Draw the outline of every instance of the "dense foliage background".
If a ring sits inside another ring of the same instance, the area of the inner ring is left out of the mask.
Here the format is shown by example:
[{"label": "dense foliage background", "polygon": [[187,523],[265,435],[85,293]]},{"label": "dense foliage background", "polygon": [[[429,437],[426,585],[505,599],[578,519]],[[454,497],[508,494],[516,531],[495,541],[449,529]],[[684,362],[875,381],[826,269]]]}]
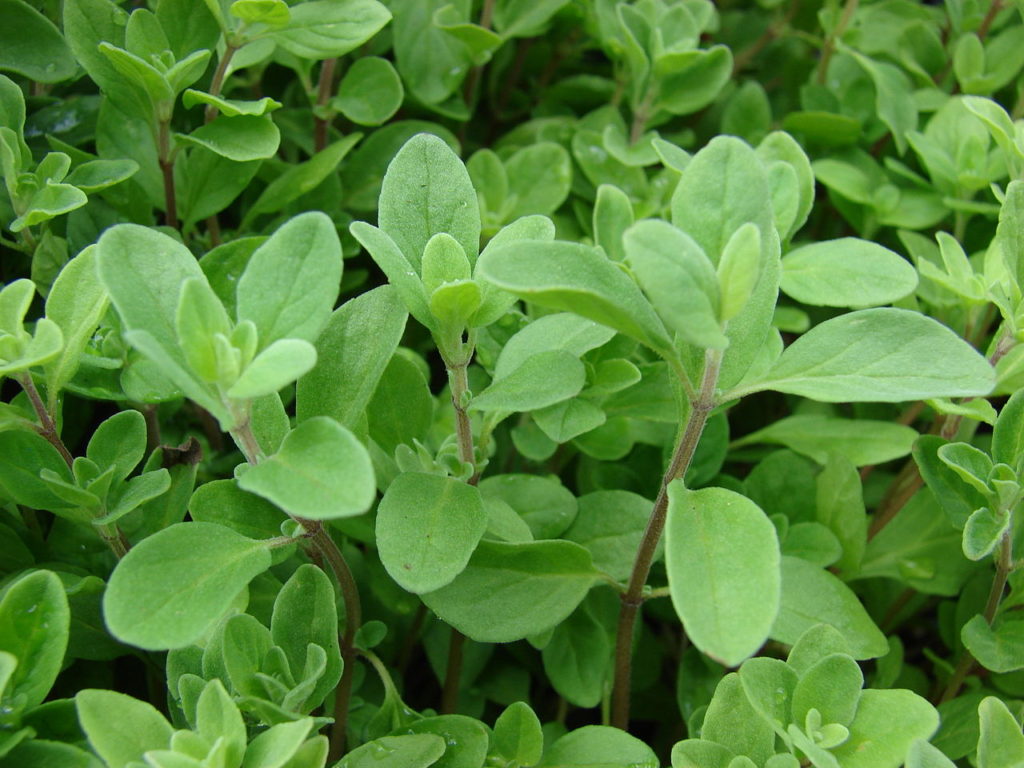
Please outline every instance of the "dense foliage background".
[{"label": "dense foliage background", "polygon": [[0,376],[0,768],[462,768],[536,766],[751,768],[1024,767],[1024,516],[1020,511],[1024,465],[1024,2],[986,1],[644,0],[0,0]]}]

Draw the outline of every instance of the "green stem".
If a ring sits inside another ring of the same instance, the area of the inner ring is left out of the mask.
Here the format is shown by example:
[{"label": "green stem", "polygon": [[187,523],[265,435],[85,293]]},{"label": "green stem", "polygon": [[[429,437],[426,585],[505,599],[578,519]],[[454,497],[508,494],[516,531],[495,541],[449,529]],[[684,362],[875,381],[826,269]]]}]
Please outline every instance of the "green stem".
[{"label": "green stem", "polygon": [[[1000,542],[995,559],[996,563],[996,570],[990,590],[983,616],[987,624],[991,626],[996,614],[1005,589],[1008,578],[1012,570],[1012,550],[1011,531],[1007,531]],[[948,684],[937,704],[942,704],[955,698],[975,663],[973,655],[965,648]]]},{"label": "green stem", "polygon": [[827,37],[822,50],[816,75],[817,84],[825,84],[828,68],[836,47],[836,42],[844,34],[858,7],[860,0],[846,0],[841,16],[834,30]]},{"label": "green stem", "polygon": [[668,503],[668,488],[671,482],[684,476],[692,460],[709,415],[717,404],[716,389],[722,358],[721,350],[708,350],[705,354],[705,367],[698,396],[691,400],[688,420],[664,477],[636,556],[627,589],[620,597],[621,603],[616,642],[612,724],[624,730],[628,729],[630,702],[632,641],[635,623],[644,597],[643,593],[657,547],[665,527]]},{"label": "green stem", "polygon": [[645,95],[642,101],[637,107],[634,116],[630,131],[630,143],[634,144],[640,140],[644,133],[647,122],[650,118],[650,112],[656,93],[656,89],[652,86]]},{"label": "green stem", "polygon": [[[234,55],[238,48],[234,46],[229,42],[225,42],[225,51],[219,62],[211,82],[209,93],[216,97],[220,96],[226,76],[227,70]],[[210,123],[215,119],[218,113],[217,107],[211,104],[206,106],[204,117],[205,123]]]}]

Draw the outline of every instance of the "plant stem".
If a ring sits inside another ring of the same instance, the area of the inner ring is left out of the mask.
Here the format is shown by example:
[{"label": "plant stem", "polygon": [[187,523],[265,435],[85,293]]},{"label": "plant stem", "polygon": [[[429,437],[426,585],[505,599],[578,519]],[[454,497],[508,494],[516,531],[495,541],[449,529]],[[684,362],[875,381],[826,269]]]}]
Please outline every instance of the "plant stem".
[{"label": "plant stem", "polygon": [[[468,483],[475,486],[479,480],[479,474],[475,468],[473,439],[470,420],[462,402],[469,390],[468,385],[467,368],[472,355],[472,346],[463,361],[450,363],[446,361],[455,420],[460,461],[470,464],[474,469]],[[441,713],[446,714],[454,713],[457,709],[465,636],[452,626],[449,648],[448,660],[442,692]]]},{"label": "plant stem", "polygon": [[442,693],[441,714],[452,714],[457,711],[459,686],[463,664],[464,648],[466,638],[464,634],[452,626],[450,640],[444,687]]},{"label": "plant stem", "polygon": [[[343,672],[335,694],[334,723],[331,728],[329,753],[331,761],[339,759],[344,752],[345,747],[348,713],[351,694],[356,653],[354,643],[355,634],[361,624],[361,603],[357,585],[341,551],[321,521],[292,516],[306,531],[315,552],[323,562],[327,563],[337,582],[345,607],[345,629],[340,638]],[[231,435],[249,463],[255,465],[265,457],[253,433],[249,419],[246,415],[236,427],[231,430]]]},{"label": "plant stem", "polygon": [[170,131],[170,119],[159,121],[157,144],[159,165],[162,170],[165,199],[165,225],[177,230],[179,224],[177,216],[174,177],[174,162],[171,150]]},{"label": "plant stem", "polygon": [[[483,73],[483,65],[473,67],[465,83],[463,93],[464,99],[471,108],[473,99]],[[479,22],[479,26],[485,29],[491,29],[495,0],[484,0]],[[468,120],[463,126],[463,134],[468,124]]]},{"label": "plant stem", "polygon": [[[324,107],[330,98],[338,58],[332,58],[324,61],[321,68],[318,82],[317,97],[317,107]],[[314,131],[314,145],[316,153],[322,150],[327,146],[330,120],[324,118],[316,117]]]},{"label": "plant stem", "polygon": [[[24,372],[15,376],[17,381],[25,392],[40,422],[39,433],[56,448],[70,470],[74,460],[72,455],[60,437],[55,422],[47,408],[44,404],[30,373]],[[96,526],[100,536],[109,547],[118,559],[124,558],[131,546],[123,533],[115,523]]]},{"label": "plant stem", "polygon": [[825,84],[828,68],[836,47],[836,42],[844,34],[858,7],[860,0],[846,0],[840,19],[831,34],[827,36],[822,50],[816,75],[817,84]]},{"label": "plant stem", "polygon": [[29,399],[40,422],[39,433],[56,448],[70,469],[73,463],[73,457],[59,435],[54,420],[44,404],[32,377],[28,372],[22,372],[15,377]]},{"label": "plant stem", "polygon": [[648,90],[643,99],[636,109],[630,131],[630,143],[635,144],[643,136],[647,122],[650,117],[650,110],[656,94],[655,87]]},{"label": "plant stem", "polygon": [[[996,563],[996,570],[990,590],[983,616],[986,622],[990,627],[993,622],[1009,576],[1012,570],[1012,551],[1011,530],[1004,534],[998,548],[995,559]],[[965,648],[949,682],[938,703],[941,704],[951,700],[958,694],[967,676],[975,664],[975,660],[970,651]]]},{"label": "plant stem", "polygon": [[[238,49],[229,42],[226,42],[225,52],[218,63],[218,66],[211,81],[209,93],[215,97],[219,97],[222,91],[225,78],[231,60],[235,53]],[[216,106],[210,104],[205,107],[204,118],[205,123],[210,123],[216,118],[218,111]]]},{"label": "plant stem", "polygon": [[976,33],[980,41],[984,41],[997,15],[1003,8],[1003,4],[1002,0],[992,0],[991,4]]},{"label": "plant stem", "polygon": [[643,601],[643,592],[666,521],[669,483],[684,476],[692,460],[708,417],[717,404],[716,389],[723,353],[718,350],[708,350],[705,354],[705,366],[700,389],[696,398],[691,400],[687,423],[664,477],[636,556],[627,589],[620,597],[621,603],[616,642],[612,724],[624,730],[628,729],[630,701],[631,660],[633,631],[640,605]]}]

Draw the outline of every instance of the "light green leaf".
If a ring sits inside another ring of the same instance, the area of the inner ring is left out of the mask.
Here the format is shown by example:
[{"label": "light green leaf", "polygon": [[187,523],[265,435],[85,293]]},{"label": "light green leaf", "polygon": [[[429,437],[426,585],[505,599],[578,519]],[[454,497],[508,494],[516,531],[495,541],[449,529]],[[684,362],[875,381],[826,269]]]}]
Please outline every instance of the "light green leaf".
[{"label": "light green leaf", "polygon": [[167,749],[170,745],[173,729],[167,721],[152,705],[123,694],[108,690],[85,689],[78,692],[75,698],[79,721],[90,745],[103,760],[107,768],[128,768],[141,763],[144,753],[151,750]]},{"label": "light green leaf", "polygon": [[861,479],[853,462],[838,453],[829,455],[822,471],[816,479],[816,519],[834,533],[842,547],[842,554],[835,566],[844,573],[856,572],[863,558],[867,541],[867,519]]},{"label": "light green leaf", "polygon": [[201,126],[188,134],[176,134],[176,141],[184,144],[203,147],[221,156],[238,162],[242,162],[273,157],[277,151],[280,141],[280,133],[277,127],[269,117],[241,114],[237,116],[222,116]]},{"label": "light green leaf", "polygon": [[139,169],[138,163],[132,159],[122,158],[118,159],[100,159],[88,161],[76,166],[72,172],[66,177],[66,182],[87,193],[93,193],[115,185],[133,176]]},{"label": "light green leaf", "polygon": [[511,763],[523,766],[533,765],[541,759],[543,744],[543,736],[540,721],[527,702],[517,701],[507,707],[495,721],[491,743],[491,752]]},{"label": "light green leaf", "polygon": [[281,103],[269,97],[263,97],[257,100],[248,101],[227,99],[197,90],[187,89],[182,96],[182,102],[187,109],[199,104],[216,106],[221,115],[227,117],[250,116],[262,116],[281,107]]},{"label": "light green leaf", "polygon": [[450,583],[464,569],[487,526],[487,518],[479,490],[453,478],[410,472],[398,476],[388,488],[378,506],[376,522],[377,545],[382,563],[395,581],[406,590],[418,594],[438,589]]},{"label": "light green leaf", "polygon": [[252,578],[270,566],[270,553],[261,542],[246,538],[224,527],[209,523],[192,522],[174,525],[147,538],[133,548],[119,563],[111,577],[103,601],[105,619],[112,635],[125,642],[151,651],[183,647],[196,641],[213,627]]},{"label": "light green leaf", "polygon": [[627,765],[631,768],[657,768],[661,764],[652,749],[640,740],[619,729],[605,726],[591,725],[579,728],[557,739],[546,751],[537,768],[620,768]]},{"label": "light green leaf", "polygon": [[342,269],[340,241],[333,223],[323,212],[310,212],[294,217],[279,228],[252,255],[238,283],[237,294],[237,315],[239,321],[251,320],[258,330],[259,348],[264,349],[276,340],[284,338],[300,339],[313,343],[329,319],[339,292]]},{"label": "light green leaf", "polygon": [[[565,619],[581,601],[597,577],[588,552],[578,545],[562,541],[550,541],[515,544],[481,541],[464,571],[445,587],[422,595],[423,602],[441,618],[471,638],[480,642],[511,642],[549,629]],[[499,590],[503,598],[499,601],[493,598]]]},{"label": "light green leaf", "polygon": [[363,246],[387,277],[390,284],[398,293],[408,312],[425,327],[432,330],[437,326],[429,307],[423,285],[413,263],[409,261],[389,235],[382,230],[364,222],[354,222],[350,227],[351,233]]},{"label": "light green leaf", "polygon": [[396,289],[388,286],[382,286],[349,300],[333,313],[316,342],[317,364],[298,381],[296,393],[296,413],[299,423],[315,416],[330,416],[348,429],[355,429],[381,378],[388,363],[404,332],[407,316]]},{"label": "light green leaf", "polygon": [[587,708],[595,707],[600,703],[605,690],[606,678],[610,677],[612,648],[608,632],[582,604],[569,617],[554,628],[550,639],[542,650],[542,658],[547,678],[558,694],[575,706]]},{"label": "light green leaf", "polygon": [[1016,468],[1024,461],[1024,390],[1014,394],[1003,406],[1000,411],[993,430],[992,439],[992,457],[995,462],[1002,462]]},{"label": "light green leaf", "polygon": [[293,516],[317,520],[321,520],[360,515],[368,510],[376,494],[373,468],[368,453],[351,432],[329,417],[319,416],[303,421],[285,437],[278,452],[251,468],[239,478],[239,487],[268,499]]},{"label": "light green leaf", "polygon": [[940,750],[925,740],[918,740],[913,743],[908,751],[905,768],[956,768],[955,764]]},{"label": "light green leaf", "polygon": [[721,305],[720,318],[723,323],[730,321],[741,312],[752,296],[760,275],[761,254],[760,231],[753,223],[748,222],[735,231],[726,244],[718,264],[717,279],[721,293]]},{"label": "light green leaf", "polygon": [[723,348],[729,344],[719,324],[720,296],[718,282],[713,266],[699,245],[690,237],[672,225],[658,220],[644,220],[630,227],[621,237],[626,261],[666,327],[688,342],[702,348]]},{"label": "light green leaf", "polygon": [[655,350],[671,354],[672,345],[660,320],[637,286],[622,270],[596,249],[578,243],[527,241],[487,250],[481,257],[477,270],[484,278],[501,288],[539,305],[558,310],[569,311],[595,321],[640,341]]},{"label": "light green leaf", "polygon": [[348,753],[334,768],[427,768],[435,763],[444,754],[446,747],[445,739],[435,734],[408,734],[410,735],[387,736],[368,742]]},{"label": "light green leaf", "polygon": [[575,355],[563,350],[550,350],[533,355],[507,375],[498,379],[471,400],[469,409],[484,411],[528,411],[543,408],[568,399],[579,393],[584,386],[586,376],[583,363]]},{"label": "light green leaf", "polygon": [[774,527],[756,503],[734,492],[718,488],[688,491],[679,479],[669,485],[669,507],[666,528],[666,564],[673,603],[690,638],[701,651],[727,666],[735,666],[758,650],[766,639],[778,612],[780,596],[779,545]]},{"label": "light green leaf", "polygon": [[849,727],[849,738],[831,751],[843,768],[900,768],[909,747],[916,739],[929,739],[939,726],[939,717],[935,708],[924,699],[908,690],[898,689],[885,690],[865,689],[861,695],[855,718]]},{"label": "light green leaf", "polygon": [[774,751],[775,735],[769,723],[759,717],[747,698],[737,673],[730,673],[721,679],[707,708],[700,731],[702,739],[718,743],[734,754],[748,755],[762,764]]},{"label": "light green leaf", "polygon": [[977,749],[977,759],[979,768],[1019,768],[1021,762],[1020,757],[1024,752],[1024,735],[1019,724],[1009,710],[1006,704],[994,696],[987,696],[978,707],[978,714],[980,722],[980,736]]},{"label": "light green leaf", "polygon": [[1011,612],[1007,612],[996,618],[995,625],[991,626],[982,615],[976,615],[964,625],[961,631],[961,639],[964,645],[981,665],[992,672],[1001,673],[1010,672],[1024,668],[1024,654],[1020,653],[1024,645],[1024,618],[1017,617]]},{"label": "light green leaf", "polygon": [[728,398],[754,391],[772,389],[827,402],[861,401],[868,402],[900,402],[934,397],[973,396],[989,394],[995,383],[993,368],[977,351],[946,327],[931,318],[912,311],[892,308],[876,308],[848,313],[821,323],[789,346],[763,380],[726,394]]},{"label": "light green leaf", "polygon": [[999,544],[1009,528],[1012,516],[1006,511],[994,511],[986,507],[981,507],[973,512],[967,520],[963,532],[963,553],[969,559],[975,561],[981,560],[992,552]]},{"label": "light green leaf", "polygon": [[507,376],[536,354],[555,349],[563,350],[581,359],[584,354],[603,345],[615,335],[613,331],[603,325],[570,313],[555,313],[537,318],[520,330],[505,343],[495,365],[495,378],[500,379]]},{"label": "light green leaf", "polygon": [[831,624],[841,633],[850,645],[850,653],[856,659],[875,658],[888,653],[888,643],[853,592],[828,571],[798,558],[782,556],[782,593],[780,610],[769,635],[774,639],[789,644],[794,644],[804,631],[819,623]]},{"label": "light green leaf", "polygon": [[290,8],[290,19],[283,29],[274,31],[268,36],[284,49],[301,58],[319,60],[342,56],[358,47],[370,39],[391,20],[391,14],[385,6],[375,0],[313,0]]},{"label": "light green leaf", "polygon": [[57,575],[48,570],[36,570],[18,579],[8,586],[0,604],[0,652],[9,653],[17,662],[4,686],[0,685],[5,701],[20,701],[25,708],[33,708],[42,703],[48,694],[61,669],[68,642],[71,615],[64,587]]},{"label": "light green leaf", "polygon": [[514,202],[505,220],[514,220],[524,216],[536,214],[551,215],[562,205],[569,193],[572,179],[572,163],[568,152],[560,144],[542,141],[518,150],[505,160],[505,168],[508,178],[508,194]]},{"label": "light green leaf", "polygon": [[296,720],[277,724],[259,734],[248,746],[241,768],[283,768],[302,746],[314,724],[313,718],[307,717]]},{"label": "light green leaf", "polygon": [[377,126],[387,122],[401,106],[404,95],[401,79],[391,62],[381,57],[367,56],[355,60],[345,74],[339,86],[337,97],[329,103],[353,122],[360,125]]},{"label": "light green leaf", "polygon": [[857,662],[848,654],[836,653],[826,656],[801,672],[792,697],[792,723],[804,723],[812,707],[819,712],[823,724],[836,723],[848,726],[853,721],[864,680],[863,675]]},{"label": "light green leaf", "polygon": [[765,443],[782,445],[811,458],[820,464],[827,464],[830,453],[835,453],[857,466],[883,463],[909,454],[919,433],[912,428],[894,423],[864,419],[846,419],[817,415],[796,415],[781,419],[762,429],[749,434],[733,442],[732,448]]},{"label": "light green leaf", "polygon": [[236,399],[251,399],[274,393],[313,369],[317,359],[316,348],[307,341],[291,338],[277,339],[257,355],[235,383],[226,392],[227,396]]},{"label": "light green leaf", "polygon": [[463,163],[443,140],[430,134],[418,134],[409,140],[392,160],[385,175],[379,201],[378,225],[396,243],[408,262],[418,271],[426,244],[437,233],[447,233],[460,243],[471,264],[475,263],[479,248],[480,216],[476,193]]},{"label": "light green leaf", "polygon": [[800,302],[811,305],[860,308],[890,304],[912,293],[917,287],[917,273],[912,264],[894,252],[871,241],[848,237],[835,240],[818,242],[794,250],[783,257],[780,287],[783,292]]}]

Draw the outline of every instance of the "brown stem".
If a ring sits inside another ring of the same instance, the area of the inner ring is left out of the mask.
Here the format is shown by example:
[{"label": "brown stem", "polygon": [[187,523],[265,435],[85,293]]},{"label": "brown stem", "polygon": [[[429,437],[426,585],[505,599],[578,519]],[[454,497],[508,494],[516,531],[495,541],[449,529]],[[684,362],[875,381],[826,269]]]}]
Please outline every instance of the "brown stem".
[{"label": "brown stem", "polygon": [[646,94],[640,104],[636,109],[630,131],[630,143],[635,144],[643,136],[647,122],[650,117],[650,111],[655,95],[655,89],[652,87]]},{"label": "brown stem", "polygon": [[799,7],[799,0],[792,0],[784,17],[771,23],[759,37],[749,46],[737,54],[734,59],[732,73],[734,77],[746,67],[768,44],[782,35],[797,12]]},{"label": "brown stem", "polygon": [[458,703],[459,686],[462,671],[466,636],[452,626],[444,686],[442,693],[441,714],[452,714],[457,711]]},{"label": "brown stem", "polygon": [[467,412],[461,402],[468,390],[467,363],[452,365],[448,370],[452,402],[454,413],[460,460],[475,466],[472,432],[470,420]]},{"label": "brown stem", "polygon": [[[339,547],[329,534],[321,521],[292,516],[306,531],[318,560],[327,563],[337,582],[345,608],[345,628],[340,639],[343,667],[342,676],[335,693],[334,722],[331,728],[329,752],[331,762],[339,759],[344,752],[355,661],[355,634],[361,624],[361,603],[357,585]],[[245,419],[230,432],[249,463],[255,465],[264,457],[253,432],[249,420]]]},{"label": "brown stem", "polygon": [[396,665],[396,672],[398,676],[403,676],[412,658],[413,651],[421,633],[427,617],[428,610],[425,604],[420,603],[410,627],[405,634],[402,647]]},{"label": "brown stem", "polygon": [[[324,61],[321,68],[318,82],[317,97],[317,107],[324,107],[330,99],[337,62],[337,58],[332,58]],[[325,118],[315,117],[314,140],[315,151],[319,152],[327,146],[330,120]]]},{"label": "brown stem", "polygon": [[[1012,569],[1012,551],[1011,532],[1007,531],[1002,538],[995,558],[996,568],[983,616],[988,626],[992,624]],[[965,648],[947,686],[938,702],[940,704],[952,700],[959,692],[966,678],[974,666],[975,660],[972,654]]]},{"label": "brown stem", "polygon": [[158,129],[158,161],[162,172],[165,200],[165,225],[177,230],[179,224],[177,216],[175,184],[174,183],[174,162],[171,149],[170,132],[170,120],[161,120]]},{"label": "brown stem", "polygon": [[73,457],[59,435],[55,422],[43,402],[31,376],[28,372],[23,372],[15,377],[27,395],[40,422],[39,433],[56,448],[70,469],[73,463]]},{"label": "brown stem", "polygon": [[836,47],[836,42],[845,32],[856,11],[860,0],[846,0],[841,16],[832,34],[828,35],[822,50],[816,77],[818,84],[825,84],[828,68]]},{"label": "brown stem", "polygon": [[[470,73],[463,88],[463,96],[467,104],[472,107],[473,102],[476,91],[483,72],[483,65],[473,67]],[[481,11],[479,25],[485,29],[490,29],[492,21],[495,0],[484,0],[484,4]],[[464,133],[469,121],[463,125],[462,133]]]},{"label": "brown stem", "polygon": [[716,405],[715,391],[722,358],[720,350],[708,350],[705,356],[705,366],[700,390],[696,399],[691,401],[691,408],[687,423],[663,479],[649,520],[637,552],[627,589],[620,597],[621,604],[616,641],[612,724],[624,730],[628,729],[630,703],[631,663],[633,631],[640,606],[643,600],[643,592],[666,521],[668,501],[668,487],[671,482],[684,476],[690,465],[709,415]]},{"label": "brown stem", "polygon": [[1003,8],[1003,4],[1002,0],[992,0],[988,10],[979,27],[976,34],[980,40],[984,41],[997,15]]}]

